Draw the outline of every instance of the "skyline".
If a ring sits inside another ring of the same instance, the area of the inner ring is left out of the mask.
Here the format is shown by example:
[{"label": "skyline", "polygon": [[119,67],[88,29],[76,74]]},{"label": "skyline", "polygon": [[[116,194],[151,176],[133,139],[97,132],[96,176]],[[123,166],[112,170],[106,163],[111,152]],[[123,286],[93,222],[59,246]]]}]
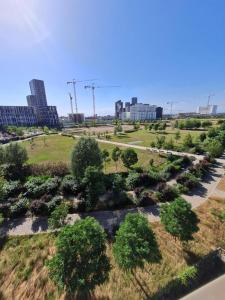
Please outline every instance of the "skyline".
[{"label": "skyline", "polygon": [[[215,104],[225,104],[225,59],[224,55],[225,49],[224,33],[225,23],[225,3],[221,1],[197,1],[173,0],[168,2],[162,1],[108,0],[106,4],[103,0],[76,1],[68,0],[66,5],[59,0],[49,0],[42,3],[37,0],[2,0],[0,6],[0,37],[2,42],[0,52],[1,75],[0,86],[0,105],[26,105],[27,83],[33,78],[44,80],[49,105],[56,105],[60,116],[70,112],[70,106],[68,92],[73,93],[72,86],[68,87],[66,83],[74,78],[78,80],[93,78],[98,78],[97,85],[119,85],[121,88],[103,89],[96,90],[96,111],[98,115],[114,113],[114,102],[118,100],[129,101],[131,97],[136,96],[140,102],[154,104],[164,107],[165,113],[169,112],[169,106],[165,104],[170,101],[178,102],[176,109],[180,111],[196,111],[197,106],[206,104],[209,93],[215,94],[210,103]],[[89,90],[85,90],[83,85],[77,85],[78,110],[86,115],[92,115],[92,98]],[[225,106],[220,106],[217,111],[225,111]]]}]

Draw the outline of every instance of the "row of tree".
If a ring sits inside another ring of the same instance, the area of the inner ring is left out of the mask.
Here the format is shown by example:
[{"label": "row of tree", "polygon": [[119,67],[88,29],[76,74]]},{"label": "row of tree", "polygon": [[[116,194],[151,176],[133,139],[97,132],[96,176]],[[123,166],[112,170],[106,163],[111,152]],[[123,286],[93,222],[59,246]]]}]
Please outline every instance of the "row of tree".
[{"label": "row of tree", "polygon": [[[76,293],[83,295],[92,291],[96,286],[105,282],[108,278],[111,267],[109,259],[106,254],[106,235],[103,229],[97,221],[93,217],[88,217],[83,220],[79,220],[72,225],[68,225],[63,228],[59,234],[56,241],[56,253],[47,263],[50,277],[61,290],[65,290],[70,294]],[[145,263],[156,263],[160,262],[161,254],[153,231],[150,226],[146,217],[137,213],[130,213],[126,215],[124,222],[120,226],[115,236],[115,240],[112,248],[115,261],[122,270],[134,274],[135,269],[139,268],[143,268]],[[198,219],[195,213],[191,209],[191,205],[181,198],[177,198],[173,203],[161,205],[160,213],[161,221],[167,232],[182,242],[187,242],[193,238],[193,234],[198,231]]]}]

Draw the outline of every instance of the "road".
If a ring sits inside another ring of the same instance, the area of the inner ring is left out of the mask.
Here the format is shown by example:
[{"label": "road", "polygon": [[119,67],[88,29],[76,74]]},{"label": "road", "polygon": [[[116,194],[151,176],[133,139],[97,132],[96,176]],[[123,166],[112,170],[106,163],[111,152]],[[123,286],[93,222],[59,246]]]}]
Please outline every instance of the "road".
[{"label": "road", "polygon": [[225,298],[225,275],[223,275],[209,283],[191,293],[181,299],[182,300],[224,300]]}]

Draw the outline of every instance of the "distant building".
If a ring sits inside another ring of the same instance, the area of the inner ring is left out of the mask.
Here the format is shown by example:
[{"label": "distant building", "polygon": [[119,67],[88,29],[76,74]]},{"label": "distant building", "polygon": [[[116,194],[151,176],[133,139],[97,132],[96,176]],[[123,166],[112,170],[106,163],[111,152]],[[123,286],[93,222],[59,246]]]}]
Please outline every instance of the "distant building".
[{"label": "distant building", "polygon": [[123,111],[123,102],[120,100],[119,100],[115,102],[115,118],[118,119],[120,118],[120,115]]},{"label": "distant building", "polygon": [[34,79],[29,82],[31,94],[26,97],[28,106],[0,106],[0,125],[9,126],[9,125],[22,126],[38,126],[59,127],[59,120],[57,110],[55,106],[48,106],[47,101],[44,84],[45,83],[41,80]]},{"label": "distant building", "polygon": [[69,121],[76,123],[83,123],[84,121],[84,114],[82,113],[76,113],[72,114],[69,114],[68,117],[69,117]]},{"label": "distant building", "polygon": [[138,101],[137,97],[132,97],[131,100],[131,105],[135,105],[139,102]]},{"label": "distant building", "polygon": [[0,126],[8,126],[12,125],[17,126],[35,126],[37,123],[37,118],[35,113],[32,107],[22,106],[0,106]]},{"label": "distant building", "polygon": [[149,120],[162,119],[163,109],[164,108],[153,105],[138,103],[138,101],[137,97],[132,97],[130,102],[125,102],[125,106],[123,109],[123,102],[120,100],[115,103],[115,114],[116,118],[118,118],[124,121],[129,120],[133,121],[138,120]]},{"label": "distant building", "polygon": [[156,110],[157,106],[153,105],[138,103],[136,104],[131,106],[130,113],[130,120],[135,121],[153,120],[157,119],[156,118]]},{"label": "distant building", "polygon": [[47,101],[46,94],[45,90],[44,81],[36,79],[32,79],[29,83],[31,94],[32,96],[33,94],[36,98],[36,105],[34,106],[47,106]]},{"label": "distant building", "polygon": [[197,110],[197,113],[201,115],[215,115],[217,112],[217,105],[209,105],[205,106],[199,106]]}]

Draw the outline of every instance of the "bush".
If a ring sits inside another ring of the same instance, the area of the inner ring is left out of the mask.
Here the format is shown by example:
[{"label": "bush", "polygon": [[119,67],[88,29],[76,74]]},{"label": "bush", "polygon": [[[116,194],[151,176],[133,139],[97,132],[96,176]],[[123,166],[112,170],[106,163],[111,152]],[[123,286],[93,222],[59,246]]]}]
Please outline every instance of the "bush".
[{"label": "bush", "polygon": [[30,210],[32,214],[37,216],[40,215],[47,215],[48,213],[48,207],[46,203],[46,202],[41,199],[37,200],[33,200],[30,206]]},{"label": "bush", "polygon": [[185,286],[188,286],[190,284],[191,280],[195,279],[198,273],[198,271],[196,267],[194,266],[189,266],[185,268],[182,272],[178,274],[178,278],[181,283]]},{"label": "bush", "polygon": [[71,175],[66,175],[63,179],[61,185],[61,190],[62,190],[64,194],[72,194],[77,195],[79,193],[80,189],[80,185],[76,179]]},{"label": "bush", "polygon": [[125,181],[123,177],[119,174],[114,174],[113,177],[112,184],[112,188],[115,193],[119,193],[120,192],[123,190],[125,185]]},{"label": "bush", "polygon": [[6,203],[0,203],[0,213],[4,216],[2,217],[6,218],[10,216],[10,208],[11,204],[8,202]]},{"label": "bush", "polygon": [[157,199],[161,202],[166,202],[173,201],[178,195],[178,190],[175,188],[171,186],[164,184],[166,183],[162,183],[158,185],[156,195]]},{"label": "bush", "polygon": [[11,181],[4,183],[2,190],[4,196],[7,200],[7,198],[17,196],[21,191],[22,187],[19,181]]},{"label": "bush", "polygon": [[140,185],[140,174],[135,172],[130,172],[127,177],[126,180],[126,187],[128,190],[132,190]]},{"label": "bush", "polygon": [[30,198],[38,198],[45,194],[45,188],[44,184],[46,180],[45,178],[38,176],[40,177],[30,177],[28,181],[25,183],[24,187],[26,190],[24,196]]},{"label": "bush", "polygon": [[52,229],[56,229],[61,227],[65,225],[66,225],[66,220],[68,213],[68,209],[69,211],[68,205],[62,203],[53,210],[48,220],[49,226]]},{"label": "bush", "polygon": [[179,183],[186,187],[190,189],[194,188],[198,186],[199,182],[198,178],[196,178],[193,174],[189,173],[187,173],[179,175],[177,179],[177,183]]},{"label": "bush", "polygon": [[53,177],[55,178],[50,178],[46,180],[43,184],[45,191],[46,194],[49,194],[54,195],[57,191],[60,185],[60,179],[57,177]]},{"label": "bush", "polygon": [[139,200],[139,206],[145,207],[146,206],[155,205],[156,203],[155,199],[154,199],[150,193],[146,192],[142,192],[140,196],[139,197],[138,202]]},{"label": "bush", "polygon": [[30,175],[37,176],[46,176],[55,177],[53,176],[63,177],[70,173],[69,169],[68,164],[67,164],[63,162],[44,162],[46,163],[37,164],[33,164],[29,166],[29,169]]},{"label": "bush", "polygon": [[[62,199],[62,197],[60,196],[56,196],[54,197],[46,204],[47,206],[48,213],[50,213],[61,203]],[[45,200],[44,202],[46,202]],[[43,198],[42,199],[43,201]]]},{"label": "bush", "polygon": [[29,201],[27,200],[29,199],[23,198],[21,199],[19,199],[15,204],[10,207],[10,216],[13,217],[18,217],[23,215],[27,212],[28,208]]}]

